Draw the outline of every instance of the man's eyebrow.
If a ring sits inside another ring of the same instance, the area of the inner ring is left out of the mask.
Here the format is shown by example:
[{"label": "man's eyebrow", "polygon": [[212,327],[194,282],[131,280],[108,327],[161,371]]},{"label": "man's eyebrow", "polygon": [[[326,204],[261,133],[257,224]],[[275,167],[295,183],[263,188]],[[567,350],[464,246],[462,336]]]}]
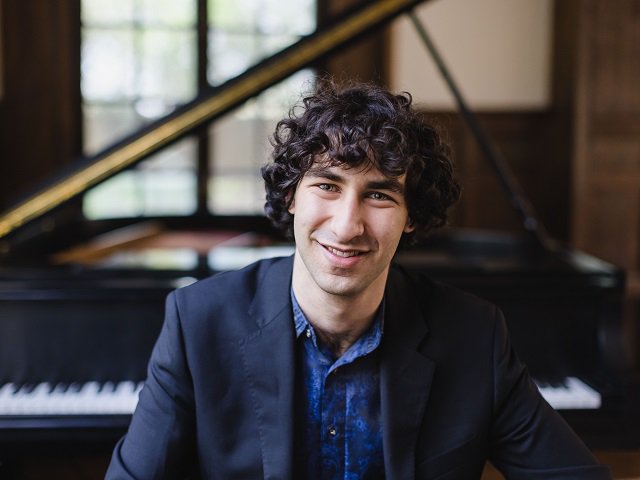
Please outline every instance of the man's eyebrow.
[{"label": "man's eyebrow", "polygon": [[306,174],[311,177],[318,178],[324,178],[332,181],[339,182],[344,180],[343,177],[328,168],[320,167],[316,167],[308,170]]},{"label": "man's eyebrow", "polygon": [[[376,180],[367,183],[367,189],[374,190],[386,190],[395,193],[404,194],[404,187],[397,179],[386,177],[382,180]],[[316,178],[322,178],[336,182],[344,182],[344,177],[335,172],[335,171],[325,167],[315,167],[308,170],[307,175]]]},{"label": "man's eyebrow", "polygon": [[395,193],[404,194],[404,188],[402,184],[397,180],[393,178],[386,178],[385,180],[375,181],[369,182],[367,185],[369,189],[376,190],[387,190]]}]

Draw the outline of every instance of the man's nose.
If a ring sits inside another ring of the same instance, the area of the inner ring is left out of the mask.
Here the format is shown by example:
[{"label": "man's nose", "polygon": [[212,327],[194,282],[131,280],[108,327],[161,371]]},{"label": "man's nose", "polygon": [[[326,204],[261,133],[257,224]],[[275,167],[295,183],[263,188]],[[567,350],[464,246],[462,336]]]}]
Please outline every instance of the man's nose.
[{"label": "man's nose", "polygon": [[364,215],[363,208],[359,199],[346,196],[341,201],[336,203],[332,216],[332,228],[337,240],[345,242],[349,241],[363,234],[365,230]]}]

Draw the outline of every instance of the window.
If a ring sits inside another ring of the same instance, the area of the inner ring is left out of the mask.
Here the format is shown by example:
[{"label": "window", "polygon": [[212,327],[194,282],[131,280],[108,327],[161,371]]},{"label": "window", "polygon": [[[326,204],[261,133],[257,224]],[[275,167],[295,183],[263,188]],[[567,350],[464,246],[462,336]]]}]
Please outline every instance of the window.
[{"label": "window", "polygon": [[[205,72],[208,83],[215,86],[241,73],[255,63],[312,32],[316,24],[316,0],[109,0],[82,0],[82,86],[85,154],[94,154],[135,131],[142,126],[171,112],[176,106],[190,101],[197,95],[199,72]],[[258,167],[267,161],[268,139],[275,122],[284,115],[305,84],[312,81],[313,72],[303,70],[212,124],[207,138],[187,138],[94,188],[85,195],[84,211],[88,219],[139,216],[188,215],[197,210],[197,169],[200,149],[206,148],[209,156],[208,210],[216,214],[240,214],[261,213],[264,193]],[[207,21],[207,40],[199,44],[198,21]],[[206,51],[207,65],[198,65],[197,60],[202,49]],[[206,13],[206,19],[197,19],[198,8]]]},{"label": "window", "polygon": [[267,162],[270,151],[269,139],[273,132],[275,123],[285,115],[289,107],[298,99],[300,92],[308,89],[313,79],[312,71],[303,70],[265,92],[256,98],[247,102],[243,107],[213,123],[209,130],[211,141],[210,156],[210,171],[208,205],[209,211],[220,214],[258,214],[263,212],[264,200],[264,187],[260,172],[260,166]]},{"label": "window", "polygon": [[81,88],[83,100],[84,130],[84,153],[93,154],[134,131],[141,126],[168,113],[178,105],[193,99],[197,93],[196,0],[82,0],[82,15]]}]

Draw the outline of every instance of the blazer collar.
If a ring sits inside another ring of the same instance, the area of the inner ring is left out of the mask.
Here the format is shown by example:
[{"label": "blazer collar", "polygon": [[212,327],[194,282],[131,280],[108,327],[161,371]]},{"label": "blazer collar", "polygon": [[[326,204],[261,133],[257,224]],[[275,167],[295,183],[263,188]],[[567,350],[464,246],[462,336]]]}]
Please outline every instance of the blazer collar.
[{"label": "blazer collar", "polygon": [[240,341],[240,345],[246,377],[250,389],[258,424],[259,438],[262,451],[263,472],[265,479],[292,479],[293,443],[295,360],[294,351],[295,337],[290,296],[292,257],[273,262],[259,279],[255,296],[249,311],[259,329]]},{"label": "blazer collar", "polygon": [[263,264],[264,273],[258,276],[255,296],[249,308],[249,315],[255,320],[258,327],[262,328],[275,319],[279,318],[284,309],[291,315],[291,308],[290,293],[293,264],[293,256],[276,259],[268,264]]},{"label": "blazer collar", "polygon": [[385,329],[382,344],[381,367],[381,411],[383,426],[383,440],[385,471],[386,478],[415,478],[415,451],[418,433],[423,419],[436,364],[430,359],[419,353],[418,349],[428,334],[427,324],[419,306],[419,300],[425,293],[414,291],[414,287],[400,271],[391,268],[386,293]]}]

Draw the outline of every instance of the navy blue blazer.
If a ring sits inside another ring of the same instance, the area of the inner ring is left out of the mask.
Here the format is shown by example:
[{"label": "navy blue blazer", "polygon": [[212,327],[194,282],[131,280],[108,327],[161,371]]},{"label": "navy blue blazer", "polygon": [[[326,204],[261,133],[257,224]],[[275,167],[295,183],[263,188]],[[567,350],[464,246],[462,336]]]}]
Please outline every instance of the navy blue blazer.
[{"label": "navy blue blazer", "polygon": [[[149,479],[193,477],[212,479],[291,479],[293,474],[294,390],[294,327],[290,294],[292,257],[259,262],[239,271],[220,274],[169,294],[167,301],[166,318],[148,367],[148,377],[127,435],[117,444],[107,475],[108,479]],[[381,353],[381,401],[385,471],[387,479],[479,479],[487,458],[510,479],[611,479],[607,467],[598,466],[589,452],[561,418],[544,402],[512,349],[501,313],[492,305],[467,294],[422,278],[415,279],[396,267],[391,269],[386,290],[386,310]]]}]

